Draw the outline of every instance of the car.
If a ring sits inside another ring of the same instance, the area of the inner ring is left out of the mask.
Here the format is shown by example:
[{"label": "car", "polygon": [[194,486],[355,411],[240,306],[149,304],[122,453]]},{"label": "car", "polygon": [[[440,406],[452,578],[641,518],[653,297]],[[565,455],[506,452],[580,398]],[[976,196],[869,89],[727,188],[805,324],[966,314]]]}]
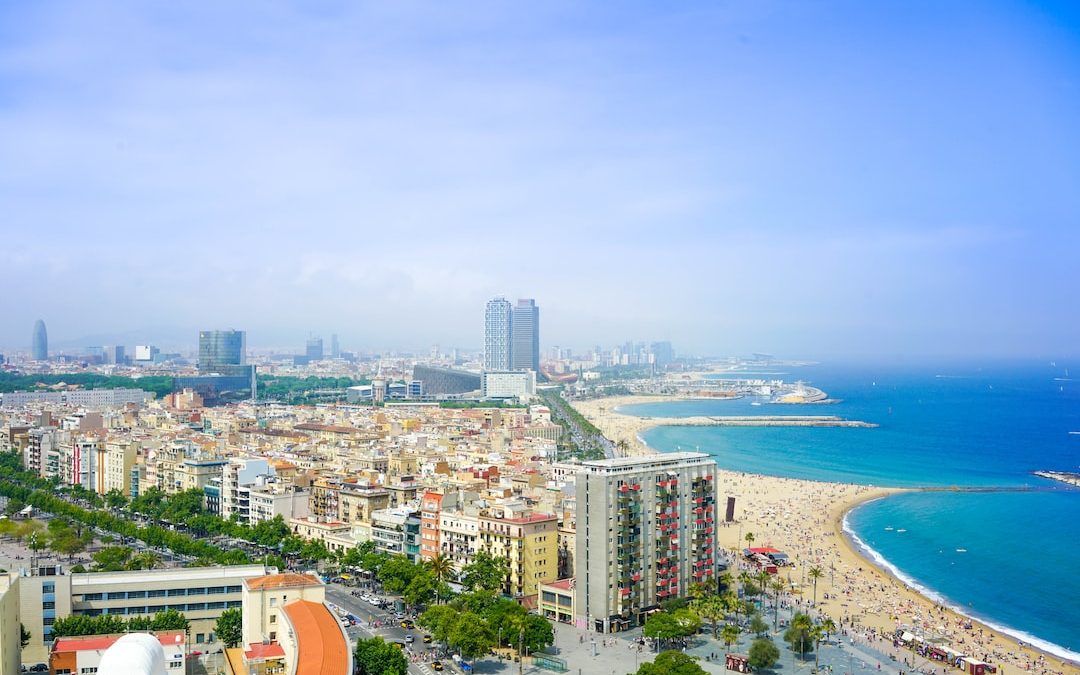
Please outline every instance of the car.
[{"label": "car", "polygon": [[414,622],[407,619],[400,622],[400,627],[407,630],[412,630],[415,626]]},{"label": "car", "polygon": [[400,621],[400,620],[404,620],[406,618],[406,614],[400,611],[395,613],[395,618]]},{"label": "car", "polygon": [[430,635],[424,635],[422,640],[424,644],[431,644],[432,642],[432,636]]},{"label": "car", "polygon": [[39,663],[30,667],[30,672],[48,672],[49,668],[48,664],[43,663]]},{"label": "car", "polygon": [[410,634],[405,636],[404,641],[409,644],[413,643],[415,641],[415,637],[414,636]]},{"label": "car", "polygon": [[442,671],[444,670],[443,666],[441,662],[436,660],[436,661],[431,662],[431,664],[432,670],[437,671]]},{"label": "car", "polygon": [[192,651],[190,654],[191,657],[195,657],[200,656],[204,653],[201,651],[195,650],[197,651]]}]

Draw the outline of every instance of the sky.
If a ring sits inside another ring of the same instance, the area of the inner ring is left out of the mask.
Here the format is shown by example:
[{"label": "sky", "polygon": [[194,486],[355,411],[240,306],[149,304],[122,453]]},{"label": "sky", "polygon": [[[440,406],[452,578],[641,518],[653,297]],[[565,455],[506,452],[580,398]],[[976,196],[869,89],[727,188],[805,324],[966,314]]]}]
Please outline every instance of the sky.
[{"label": "sky", "polygon": [[541,345],[580,348],[639,340],[671,340],[680,353],[724,355],[757,351],[795,357],[1066,356],[1080,353],[1080,11],[1068,3],[994,2],[417,2],[42,2],[0,2],[0,347],[28,351],[34,319],[44,318],[53,344],[122,337],[195,347],[198,329],[246,328],[250,347],[301,350],[307,335],[338,333],[344,349],[480,348],[484,301],[496,295],[536,298],[541,308]]}]

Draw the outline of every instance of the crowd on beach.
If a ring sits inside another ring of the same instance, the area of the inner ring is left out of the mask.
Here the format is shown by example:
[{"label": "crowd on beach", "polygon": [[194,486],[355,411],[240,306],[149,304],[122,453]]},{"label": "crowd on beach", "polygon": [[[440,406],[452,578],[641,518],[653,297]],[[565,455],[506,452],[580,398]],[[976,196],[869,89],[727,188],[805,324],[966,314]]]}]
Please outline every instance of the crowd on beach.
[{"label": "crowd on beach", "polygon": [[[861,501],[896,491],[857,485],[803,480],[721,471],[717,479],[720,497],[733,496],[737,499],[736,521],[720,529],[719,543],[730,551],[738,551],[747,546],[746,533],[754,534],[752,546],[772,546],[788,553],[796,565],[780,569],[780,574],[792,582],[792,601],[813,606],[813,582],[805,574],[813,566],[824,572],[817,582],[817,606],[811,609],[828,615],[852,637],[871,634],[875,649],[888,642],[897,628],[905,625],[923,633],[944,639],[950,645],[997,667],[997,674],[1023,672],[1044,675],[1080,673],[1080,665],[1054,659],[936,603],[860,557],[848,543],[838,525],[842,513]],[[618,402],[606,402],[601,415],[596,402],[588,402],[595,407],[581,406],[580,410],[610,438],[628,440],[633,454],[653,453],[638,437],[649,421],[612,412]],[[956,671],[948,665],[936,664],[943,672]]]}]

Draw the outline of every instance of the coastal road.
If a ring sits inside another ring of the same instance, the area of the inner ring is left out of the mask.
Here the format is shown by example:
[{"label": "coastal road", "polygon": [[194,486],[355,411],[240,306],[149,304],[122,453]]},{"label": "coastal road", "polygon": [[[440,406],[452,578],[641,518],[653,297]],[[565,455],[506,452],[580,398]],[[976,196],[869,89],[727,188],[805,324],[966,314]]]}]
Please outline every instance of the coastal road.
[{"label": "coastal road", "polygon": [[[412,631],[401,628],[392,611],[383,610],[351,595],[351,589],[335,584],[327,583],[326,588],[326,600],[359,618],[362,625],[347,627],[346,632],[350,640],[350,649],[354,647],[356,640],[374,637],[381,637],[388,642],[404,642],[406,635],[412,635],[416,641],[406,646],[406,655],[410,657],[415,654],[426,653],[433,645],[424,645],[422,639],[425,634],[424,630],[418,627]],[[413,675],[435,675],[429,663],[410,663],[409,672]],[[444,659],[445,672],[454,672],[452,660]],[[382,624],[379,628],[369,628],[369,622],[378,621]]]}]

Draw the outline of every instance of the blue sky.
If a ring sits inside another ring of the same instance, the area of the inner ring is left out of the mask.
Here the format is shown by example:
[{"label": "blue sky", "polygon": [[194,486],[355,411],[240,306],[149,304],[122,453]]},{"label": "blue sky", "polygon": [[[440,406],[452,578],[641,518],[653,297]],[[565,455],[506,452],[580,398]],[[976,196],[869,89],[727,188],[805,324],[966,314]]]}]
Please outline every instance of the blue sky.
[{"label": "blue sky", "polygon": [[4,296],[0,346],[27,350],[34,318],[45,318],[53,340],[141,330],[194,340],[198,328],[246,327],[252,346],[300,348],[308,332],[338,332],[345,348],[480,346],[483,302],[493,294],[537,298],[542,314],[542,343],[580,347],[629,339],[670,339],[685,351],[720,354],[760,351],[806,356],[1076,355],[1080,337],[1076,295],[1080,283],[1080,12],[1062,5],[1011,2],[479,3],[11,2],[0,4],[0,283]]}]

